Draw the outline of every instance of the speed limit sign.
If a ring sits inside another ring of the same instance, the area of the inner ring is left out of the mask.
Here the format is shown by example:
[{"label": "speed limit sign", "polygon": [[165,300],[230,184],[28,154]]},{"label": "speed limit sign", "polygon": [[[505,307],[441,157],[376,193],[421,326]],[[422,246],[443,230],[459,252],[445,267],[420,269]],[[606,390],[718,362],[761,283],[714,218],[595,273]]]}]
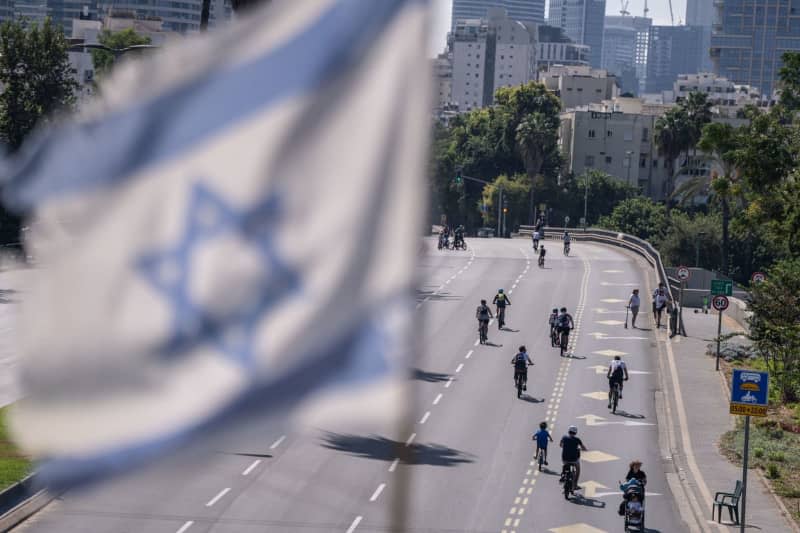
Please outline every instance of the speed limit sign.
[{"label": "speed limit sign", "polygon": [[721,312],[727,309],[729,305],[729,301],[727,297],[722,295],[716,295],[712,300],[712,304],[713,308]]},{"label": "speed limit sign", "polygon": [[691,276],[691,272],[688,267],[684,266],[679,266],[676,272],[677,276],[680,281],[685,281],[689,280]]},{"label": "speed limit sign", "polygon": [[766,275],[762,272],[754,272],[751,277],[751,281],[754,283],[759,283],[765,281],[766,277]]}]

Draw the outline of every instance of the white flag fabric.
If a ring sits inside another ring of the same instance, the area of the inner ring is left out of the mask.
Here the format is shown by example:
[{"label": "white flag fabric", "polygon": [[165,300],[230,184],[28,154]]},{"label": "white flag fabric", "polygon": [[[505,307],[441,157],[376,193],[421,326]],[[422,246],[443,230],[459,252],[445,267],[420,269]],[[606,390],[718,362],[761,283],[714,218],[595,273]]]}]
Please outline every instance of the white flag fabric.
[{"label": "white flag fabric", "polygon": [[[330,417],[372,408],[384,415],[398,407],[399,378],[405,370],[414,265],[425,203],[424,183],[430,89],[425,55],[427,6],[423,0],[288,0],[274,2],[221,31],[121,66],[103,87],[103,97],[72,122],[37,137],[13,164],[5,187],[6,203],[36,213],[31,242],[40,267],[22,304],[21,336],[25,398],[15,406],[12,421],[16,437],[28,452],[45,459],[42,472],[54,483],[70,483],[161,454],[237,412],[303,406],[305,415]],[[321,390],[327,402],[311,402]],[[367,391],[371,400],[352,400]]]}]

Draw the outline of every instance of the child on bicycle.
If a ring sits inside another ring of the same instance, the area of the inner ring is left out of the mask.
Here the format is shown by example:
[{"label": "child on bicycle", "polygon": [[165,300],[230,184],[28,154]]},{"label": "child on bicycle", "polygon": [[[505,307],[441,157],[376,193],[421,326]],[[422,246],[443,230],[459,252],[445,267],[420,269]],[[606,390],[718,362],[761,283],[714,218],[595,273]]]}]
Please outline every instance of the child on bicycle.
[{"label": "child on bicycle", "polygon": [[547,453],[548,441],[553,441],[553,440],[550,434],[547,430],[547,422],[542,421],[539,426],[540,429],[533,435],[532,439],[536,441],[536,454],[535,456],[538,460],[540,449],[543,454],[543,464],[548,466],[547,457]]}]

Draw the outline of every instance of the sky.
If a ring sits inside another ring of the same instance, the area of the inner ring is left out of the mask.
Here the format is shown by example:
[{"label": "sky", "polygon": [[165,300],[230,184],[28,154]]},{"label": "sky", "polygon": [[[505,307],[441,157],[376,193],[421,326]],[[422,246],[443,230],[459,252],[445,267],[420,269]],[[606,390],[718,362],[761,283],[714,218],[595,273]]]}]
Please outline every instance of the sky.
[{"label": "sky", "polygon": [[[433,34],[429,50],[432,57],[443,51],[446,42],[446,35],[449,30],[452,0],[432,0],[434,4]],[[649,16],[654,19],[654,25],[670,25],[669,4],[667,0],[648,0]],[[673,11],[676,24],[685,20],[686,0],[672,0]],[[637,16],[643,15],[644,0],[630,0],[627,8],[630,13]],[[621,8],[621,0],[606,0],[606,13],[612,15],[618,15]]]}]

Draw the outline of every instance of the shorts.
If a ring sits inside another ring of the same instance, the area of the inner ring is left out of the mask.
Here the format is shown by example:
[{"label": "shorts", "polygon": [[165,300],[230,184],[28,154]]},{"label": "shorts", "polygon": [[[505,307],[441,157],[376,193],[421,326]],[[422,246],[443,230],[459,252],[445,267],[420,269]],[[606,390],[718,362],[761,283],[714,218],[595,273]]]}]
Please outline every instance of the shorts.
[{"label": "shorts", "polygon": [[559,333],[562,334],[566,333],[568,336],[572,328],[559,326],[556,328]]},{"label": "shorts", "polygon": [[614,383],[618,383],[622,388],[624,378],[620,378],[612,377],[613,378],[609,378],[609,390],[613,389],[613,387]]}]

